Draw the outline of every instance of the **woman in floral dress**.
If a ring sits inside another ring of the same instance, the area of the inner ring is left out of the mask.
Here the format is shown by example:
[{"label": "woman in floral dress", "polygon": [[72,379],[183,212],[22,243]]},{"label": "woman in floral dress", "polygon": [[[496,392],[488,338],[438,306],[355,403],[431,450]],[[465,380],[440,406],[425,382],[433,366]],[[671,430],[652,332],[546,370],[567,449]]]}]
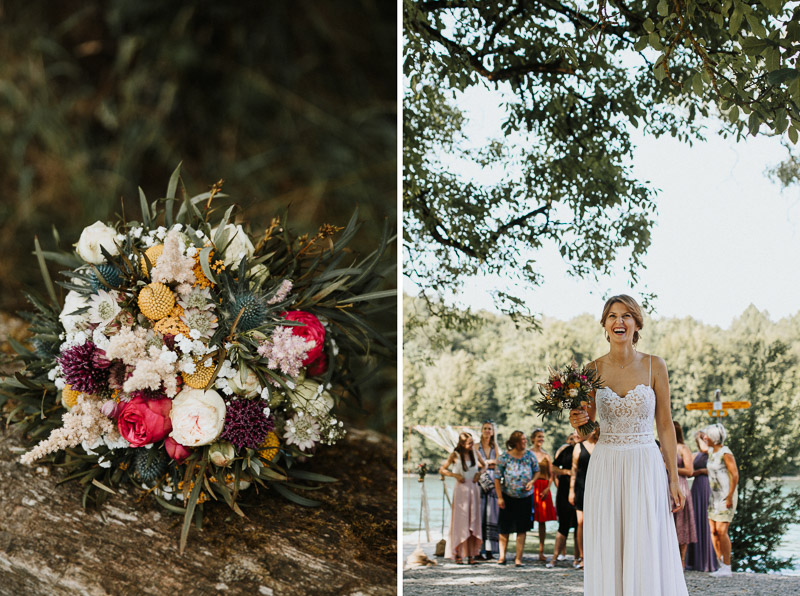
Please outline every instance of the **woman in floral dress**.
[{"label": "woman in floral dress", "polygon": [[733,453],[724,443],[727,433],[722,424],[715,424],[708,427],[703,431],[709,442],[709,456],[707,465],[711,494],[708,510],[708,516],[715,550],[721,562],[719,569],[709,575],[717,577],[731,576],[731,544],[728,532],[736,510],[738,498],[737,486],[739,477],[738,470]]},{"label": "woman in floral dress", "polygon": [[516,542],[515,565],[521,567],[526,534],[531,528],[532,497],[534,482],[539,476],[539,467],[535,456],[526,449],[527,442],[524,432],[516,430],[512,433],[506,444],[508,451],[499,457],[496,466],[495,489],[498,496],[500,552],[498,564],[504,565],[508,541],[510,533],[516,533]]}]

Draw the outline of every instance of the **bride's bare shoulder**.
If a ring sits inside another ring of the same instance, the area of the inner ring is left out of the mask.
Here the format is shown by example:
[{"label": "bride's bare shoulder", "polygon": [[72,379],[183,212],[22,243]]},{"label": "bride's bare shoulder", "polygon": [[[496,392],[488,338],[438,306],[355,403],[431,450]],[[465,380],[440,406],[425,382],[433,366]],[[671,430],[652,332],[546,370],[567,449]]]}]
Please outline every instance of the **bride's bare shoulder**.
[{"label": "bride's bare shoulder", "polygon": [[650,364],[654,373],[667,372],[667,366],[665,360],[659,356],[651,354],[642,353],[642,362],[646,365]]}]

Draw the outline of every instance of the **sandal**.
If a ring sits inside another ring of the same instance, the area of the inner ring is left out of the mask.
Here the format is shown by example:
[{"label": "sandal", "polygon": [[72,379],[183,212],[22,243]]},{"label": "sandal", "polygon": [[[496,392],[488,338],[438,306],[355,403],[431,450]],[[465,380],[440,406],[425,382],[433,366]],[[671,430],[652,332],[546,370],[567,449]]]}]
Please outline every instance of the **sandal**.
[{"label": "sandal", "polygon": [[455,564],[459,565],[463,565],[463,559],[459,557],[456,557],[455,560]]},{"label": "sandal", "polygon": [[477,564],[474,557],[469,557],[468,559],[468,563],[469,565],[473,565]]},{"label": "sandal", "polygon": [[582,559],[583,558],[579,557],[574,560],[573,567],[577,569],[581,569],[583,568]]},{"label": "sandal", "polygon": [[497,564],[500,565],[506,565],[506,561],[504,557],[503,559],[498,559]]}]

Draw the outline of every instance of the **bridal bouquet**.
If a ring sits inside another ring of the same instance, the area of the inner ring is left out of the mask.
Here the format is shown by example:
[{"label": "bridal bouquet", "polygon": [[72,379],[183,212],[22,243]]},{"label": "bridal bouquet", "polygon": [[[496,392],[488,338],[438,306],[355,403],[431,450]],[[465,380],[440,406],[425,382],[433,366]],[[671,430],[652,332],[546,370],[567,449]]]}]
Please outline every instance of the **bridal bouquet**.
[{"label": "bridal bouquet", "polygon": [[[547,382],[538,384],[542,398],[534,402],[534,408],[542,417],[553,414],[560,417],[563,411],[581,408],[583,403],[593,401],[592,393],[603,386],[595,368],[585,367],[580,370],[574,360],[560,370],[549,369],[549,377]],[[591,420],[578,428],[579,433],[584,436],[591,434],[599,425]]]},{"label": "bridal bouquet", "polygon": [[[323,225],[315,235],[294,236],[277,217],[260,235],[252,236],[230,221],[233,205],[222,213],[215,207],[225,199],[219,182],[209,192],[190,198],[176,199],[180,177],[176,169],[164,198],[149,204],[141,192],[142,222],[95,223],[83,230],[73,252],[44,252],[36,239],[36,252],[50,300],[28,296],[37,312],[28,315],[33,349],[12,342],[26,368],[4,382],[0,402],[38,443],[20,458],[26,465],[45,458],[65,466],[83,488],[83,505],[89,500],[100,504],[126,480],[148,493],[166,509],[185,515],[179,549],[184,550],[192,518],[201,524],[203,502],[223,499],[239,516],[238,493],[249,486],[266,487],[302,505],[320,504],[292,490],[317,487],[333,478],[296,469],[293,463],[344,436],[343,424],[334,413],[341,394],[355,392],[353,359],[376,344],[390,350],[392,345],[368,324],[373,310],[393,305],[394,290],[376,290],[384,278],[378,268],[389,239],[385,236],[377,251],[360,261],[345,248],[358,227],[355,213],[345,228]],[[57,284],[68,291],[61,301],[46,266],[47,259],[67,267]]]}]

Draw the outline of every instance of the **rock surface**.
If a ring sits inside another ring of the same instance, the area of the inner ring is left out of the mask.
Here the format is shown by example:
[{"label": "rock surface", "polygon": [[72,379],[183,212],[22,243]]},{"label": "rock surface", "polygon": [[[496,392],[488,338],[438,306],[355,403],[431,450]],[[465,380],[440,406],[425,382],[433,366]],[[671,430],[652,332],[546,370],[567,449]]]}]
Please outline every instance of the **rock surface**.
[{"label": "rock surface", "polygon": [[0,594],[33,596],[159,594],[179,593],[183,595],[232,594],[278,595],[339,594],[383,595],[396,593],[396,445],[388,437],[369,431],[352,430],[339,444],[324,449],[303,467],[342,479],[310,495],[324,502],[321,508],[309,509],[289,502],[271,491],[248,489],[239,501],[247,519],[238,518],[223,502],[206,504],[203,530],[191,529],[185,554],[177,553],[182,516],[167,512],[152,500],[130,489],[113,497],[101,509],[81,509],[82,487],[73,482],[56,484],[65,474],[54,466],[23,467],[17,460],[22,450],[20,436],[9,430],[0,437]]}]

